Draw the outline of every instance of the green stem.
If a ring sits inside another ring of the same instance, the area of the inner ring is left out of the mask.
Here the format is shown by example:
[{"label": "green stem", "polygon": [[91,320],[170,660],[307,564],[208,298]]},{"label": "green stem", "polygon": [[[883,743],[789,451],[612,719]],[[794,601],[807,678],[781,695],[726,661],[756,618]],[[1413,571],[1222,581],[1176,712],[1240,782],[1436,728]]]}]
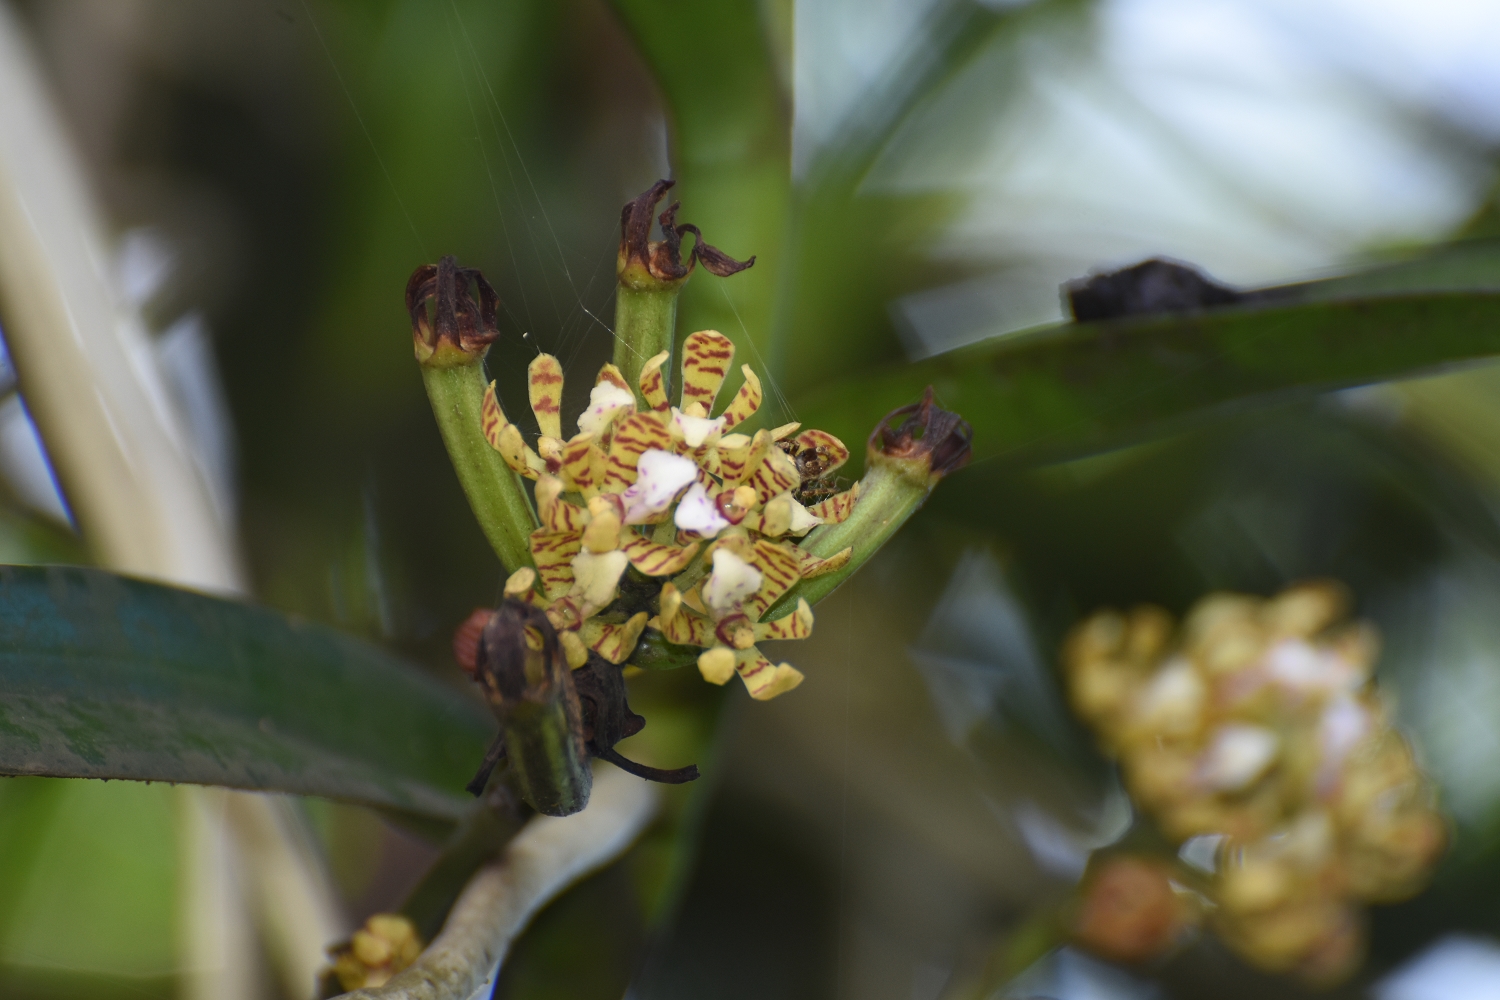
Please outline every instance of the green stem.
[{"label": "green stem", "polygon": [[508,573],[532,564],[528,536],[539,524],[532,502],[517,475],[484,438],[481,426],[481,409],[485,388],[482,363],[476,358],[473,363],[443,367],[421,365],[423,380],[450,459],[479,524]]},{"label": "green stem", "polygon": [[853,548],[849,561],[839,570],[799,582],[762,616],[762,621],[778,618],[794,609],[800,597],[815,606],[867,562],[925,501],[940,477],[931,474],[926,459],[894,459],[887,456],[872,456],[871,466],[860,484],[860,496],[850,517],[840,524],[820,526],[812,532],[801,546],[803,550],[821,558],[831,557],[846,548]]},{"label": "green stem", "polygon": [[431,941],[440,930],[454,902],[477,869],[498,855],[504,847],[521,829],[529,815],[504,814],[480,799],[444,845],[440,854],[403,902],[400,912],[412,921],[423,942]]},{"label": "green stem", "polygon": [[[683,282],[661,282],[651,279],[636,283],[628,283],[622,279],[616,289],[615,340],[613,360],[639,398],[639,377],[645,362],[660,352],[672,350],[676,319],[677,300]],[[669,370],[669,366],[663,366],[664,376]]]}]

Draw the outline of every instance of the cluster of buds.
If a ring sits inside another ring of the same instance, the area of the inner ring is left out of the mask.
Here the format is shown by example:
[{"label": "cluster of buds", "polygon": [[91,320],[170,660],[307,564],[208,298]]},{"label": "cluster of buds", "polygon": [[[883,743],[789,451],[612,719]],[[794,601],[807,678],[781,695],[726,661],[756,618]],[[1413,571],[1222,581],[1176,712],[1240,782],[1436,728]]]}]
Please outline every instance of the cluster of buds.
[{"label": "cluster of buds", "polygon": [[791,424],[747,434],[734,430],[755,415],[763,398],[759,380],[749,365],[743,366],[744,383],[720,414],[711,415],[735,351],[730,339],[715,331],[699,331],[684,341],[679,405],[670,405],[665,379],[666,351],[646,361],[634,389],[612,363],[602,367],[573,437],[563,438],[559,409],[564,377],[556,357],[540,354],[528,367],[529,396],[540,434],[534,448],[505,414],[492,383],[483,399],[483,435],[516,473],[534,480],[539,527],[529,538],[534,567],[516,571],[505,584],[505,596],[540,607],[556,630],[569,666],[582,667],[592,651],[615,665],[627,662],[647,626],[658,629],[670,643],[704,648],[697,665],[705,679],[721,685],[738,673],[753,698],[766,700],[797,686],[803,675],[789,664],[772,664],[755,645],[762,640],[806,638],[814,621],[806,600],[783,618],[760,620],[797,582],[837,570],[849,560],[850,549],[820,559],[799,548],[797,541],[816,526],[846,520],[858,500],[859,487],[836,493],[823,487],[850,454],[837,437]]},{"label": "cluster of buds", "polygon": [[363,927],[355,932],[350,940],[327,949],[333,965],[325,975],[321,995],[328,996],[349,991],[383,986],[395,975],[411,966],[420,954],[422,943],[412,922],[404,916],[393,914],[378,914],[369,918]]},{"label": "cluster of buds", "polygon": [[1209,879],[1182,878],[1204,892],[1213,929],[1235,950],[1260,967],[1322,981],[1336,980],[1356,968],[1363,949],[1362,903],[1397,901],[1420,890],[1447,842],[1445,823],[1435,808],[1433,787],[1416,765],[1411,747],[1390,723],[1389,710],[1371,680],[1378,642],[1370,625],[1346,622],[1347,596],[1337,584],[1309,582],[1267,599],[1231,594],[1212,594],[1192,608],[1179,632],[1167,612],[1151,607],[1097,613],[1072,631],[1064,655],[1070,701],[1119,766],[1133,802],[1174,846],[1195,838],[1216,838],[1214,872]]}]

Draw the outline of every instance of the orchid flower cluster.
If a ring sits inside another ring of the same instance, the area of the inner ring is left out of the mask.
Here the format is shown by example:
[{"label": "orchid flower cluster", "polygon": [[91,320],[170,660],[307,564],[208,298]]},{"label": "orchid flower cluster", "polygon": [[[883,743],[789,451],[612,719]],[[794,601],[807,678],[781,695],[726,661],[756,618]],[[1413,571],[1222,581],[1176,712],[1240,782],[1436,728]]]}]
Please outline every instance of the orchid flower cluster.
[{"label": "orchid flower cluster", "polygon": [[1072,703],[1119,765],[1133,801],[1173,845],[1200,844],[1213,874],[1205,881],[1186,871],[1178,881],[1202,885],[1215,930],[1232,948],[1264,968],[1328,982],[1352,972],[1364,947],[1360,903],[1393,901],[1412,895],[1423,886],[1448,840],[1432,786],[1416,764],[1411,746],[1394,727],[1372,677],[1377,645],[1371,626],[1343,622],[1348,597],[1335,583],[1307,583],[1268,600],[1233,594],[1212,594],[1193,607],[1179,633],[1162,610],[1144,606],[1127,615],[1101,611],[1076,628],[1067,643],[1065,663]]},{"label": "orchid flower cluster", "polygon": [[685,338],[678,406],[668,403],[664,351],[646,362],[634,390],[613,363],[602,366],[574,436],[564,439],[559,415],[564,375],[555,356],[540,354],[528,367],[529,402],[540,432],[534,448],[506,416],[492,382],[484,397],[481,415],[483,435],[514,472],[533,480],[540,527],[529,536],[534,568],[519,569],[506,583],[505,594],[542,608],[557,631],[570,667],[582,667],[591,650],[614,664],[626,663],[647,626],[660,630],[668,642],[704,648],[696,663],[705,679],[720,686],[738,673],[752,697],[763,701],[798,686],[804,676],[788,663],[771,664],[756,644],[767,639],[803,639],[812,633],[813,613],[804,599],[787,615],[763,622],[766,612],[799,581],[837,570],[849,561],[850,548],[821,559],[799,548],[798,541],[816,526],[841,522],[855,509],[860,487],[836,493],[826,485],[850,453],[833,435],[789,424],[748,434],[738,430],[758,412],[762,388],[751,366],[742,366],[744,382],[722,412],[711,415],[735,353],[728,336],[702,330]]}]

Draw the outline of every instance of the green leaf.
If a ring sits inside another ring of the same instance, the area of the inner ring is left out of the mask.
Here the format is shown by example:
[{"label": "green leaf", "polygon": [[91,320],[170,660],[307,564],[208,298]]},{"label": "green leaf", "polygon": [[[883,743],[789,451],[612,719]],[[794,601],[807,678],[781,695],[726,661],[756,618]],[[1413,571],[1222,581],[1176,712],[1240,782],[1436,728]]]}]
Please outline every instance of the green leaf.
[{"label": "green leaf", "polygon": [[798,418],[854,442],[861,441],[890,409],[917,399],[926,385],[932,384],[942,405],[963,415],[974,428],[974,458],[1028,464],[1081,456],[1137,440],[1215,410],[1277,401],[1288,397],[1396,379],[1500,353],[1500,293],[1449,293],[1323,302],[1257,309],[1234,308],[1189,315],[1063,325],[1028,333],[998,337],[915,364],[879,369],[847,379],[796,400]]},{"label": "green leaf", "polygon": [[261,608],[82,568],[0,566],[0,773],[198,783],[322,796],[439,818],[457,819],[471,800],[462,788],[477,766],[496,727],[485,706],[380,650],[327,628]]}]

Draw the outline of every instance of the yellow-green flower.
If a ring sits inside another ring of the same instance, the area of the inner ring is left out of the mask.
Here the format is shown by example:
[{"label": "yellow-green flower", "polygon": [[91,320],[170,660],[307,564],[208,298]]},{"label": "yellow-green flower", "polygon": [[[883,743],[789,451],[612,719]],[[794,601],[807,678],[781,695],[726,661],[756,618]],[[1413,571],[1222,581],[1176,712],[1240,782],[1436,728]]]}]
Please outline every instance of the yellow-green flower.
[{"label": "yellow-green flower", "polygon": [[1179,631],[1162,610],[1144,606],[1130,613],[1100,612],[1073,631],[1064,658],[1072,703],[1116,759],[1133,800],[1174,843],[1214,837],[1216,862],[1208,889],[1216,906],[1212,924],[1226,942],[1259,966],[1328,982],[1351,972],[1363,948],[1359,905],[1405,898],[1421,888],[1446,844],[1446,828],[1435,807],[1433,786],[1417,767],[1410,746],[1394,728],[1372,678],[1377,643],[1370,626],[1344,621],[1348,598],[1337,584],[1310,582],[1268,599],[1232,594],[1212,594],[1193,607]]},{"label": "yellow-green flower", "polygon": [[[803,481],[796,455],[816,455],[818,475],[829,475],[848,458],[848,449],[832,435],[810,430],[790,439],[798,424],[749,434],[726,433],[755,415],[762,399],[760,383],[747,365],[744,384],[721,414],[710,416],[735,350],[727,336],[704,330],[687,337],[681,371],[682,406],[668,404],[662,369],[668,355],[654,356],[642,369],[639,389],[644,409],[613,364],[602,368],[574,436],[563,439],[558,409],[564,380],[556,358],[542,354],[528,367],[529,396],[540,432],[535,449],[506,417],[491,384],[482,409],[484,435],[514,471],[536,481],[536,507],[542,525],[529,539],[536,570],[521,570],[507,582],[506,593],[543,606],[575,668],[585,662],[590,648],[615,664],[627,661],[647,624],[659,628],[670,642],[707,647],[698,664],[705,679],[721,685],[737,672],[754,698],[765,699],[797,686],[803,676],[788,664],[772,665],[754,644],[767,638],[802,638],[810,634],[813,616],[805,601],[779,621],[760,622],[766,611],[798,581],[837,569],[849,559],[848,549],[821,560],[801,550],[796,543],[817,525],[845,520],[858,502],[858,487],[805,506],[796,498]],[[649,578],[675,578],[660,588],[656,618],[637,610],[625,621],[605,622],[597,616],[615,602],[628,567]]]}]

